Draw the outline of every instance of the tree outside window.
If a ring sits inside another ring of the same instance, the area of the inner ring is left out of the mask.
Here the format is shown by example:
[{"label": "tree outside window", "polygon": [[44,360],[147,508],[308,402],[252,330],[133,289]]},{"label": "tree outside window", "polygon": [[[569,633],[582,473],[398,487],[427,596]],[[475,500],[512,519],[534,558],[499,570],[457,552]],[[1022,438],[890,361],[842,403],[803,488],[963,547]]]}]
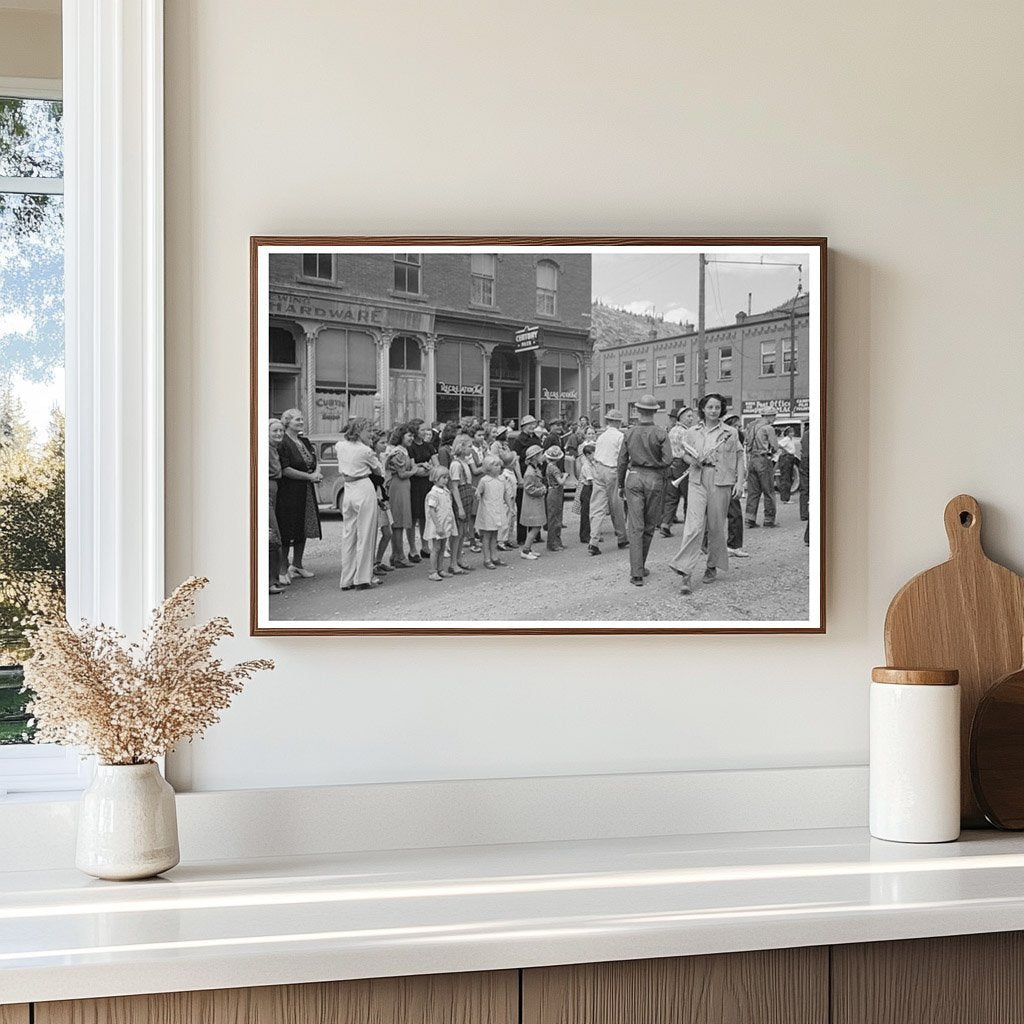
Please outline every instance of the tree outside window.
[{"label": "tree outside window", "polygon": [[41,610],[63,611],[65,576],[63,371],[64,356],[63,319],[63,152],[62,103],[52,100],[0,97],[0,539],[0,744],[21,743],[32,738],[24,705],[29,695],[21,694],[21,663],[31,652],[30,615]]}]

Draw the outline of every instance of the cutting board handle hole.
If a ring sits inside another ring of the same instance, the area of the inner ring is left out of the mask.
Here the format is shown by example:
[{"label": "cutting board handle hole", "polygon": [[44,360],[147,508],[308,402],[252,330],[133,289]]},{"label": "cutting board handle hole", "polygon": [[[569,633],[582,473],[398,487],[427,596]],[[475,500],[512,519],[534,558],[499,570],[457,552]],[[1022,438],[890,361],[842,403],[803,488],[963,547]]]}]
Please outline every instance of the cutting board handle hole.
[{"label": "cutting board handle hole", "polygon": [[973,522],[973,515],[967,511],[961,511],[959,515],[959,520],[962,526],[969,528]]}]

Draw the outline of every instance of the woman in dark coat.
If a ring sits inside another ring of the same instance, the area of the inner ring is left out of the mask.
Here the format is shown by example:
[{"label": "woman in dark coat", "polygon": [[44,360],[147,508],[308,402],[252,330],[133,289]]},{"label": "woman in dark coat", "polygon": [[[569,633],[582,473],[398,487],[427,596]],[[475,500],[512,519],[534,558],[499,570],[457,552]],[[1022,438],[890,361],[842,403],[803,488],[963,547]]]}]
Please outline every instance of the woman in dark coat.
[{"label": "woman in dark coat", "polygon": [[[421,540],[421,557],[430,557],[426,543],[422,541],[422,534],[425,524],[425,503],[426,497],[432,486],[429,476],[430,468],[438,463],[432,441],[432,431],[429,425],[422,421],[412,420],[408,426],[415,431],[413,442],[406,446],[415,468],[411,481],[411,507],[414,526],[413,536],[415,536],[415,525],[419,524]],[[410,550],[415,554],[415,547]]]},{"label": "woman in dark coat", "polygon": [[[291,409],[282,414],[281,421],[285,428],[285,435],[278,449],[282,473],[278,488],[276,511],[281,540],[281,568],[282,582],[289,577],[311,578],[314,574],[302,566],[306,539],[322,537],[315,486],[322,480],[313,445],[303,434],[304,420],[301,410]],[[287,569],[289,547],[292,551],[291,570]]]}]

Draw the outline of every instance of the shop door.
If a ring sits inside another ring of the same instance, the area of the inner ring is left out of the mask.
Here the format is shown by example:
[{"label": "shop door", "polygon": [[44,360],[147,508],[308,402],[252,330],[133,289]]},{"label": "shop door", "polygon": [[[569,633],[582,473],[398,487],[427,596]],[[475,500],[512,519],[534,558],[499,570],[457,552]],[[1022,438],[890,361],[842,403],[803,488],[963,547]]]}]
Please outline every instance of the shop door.
[{"label": "shop door", "polygon": [[415,418],[426,418],[425,386],[425,374],[411,371],[398,371],[392,370],[390,374],[390,418],[386,426],[392,427]]},{"label": "shop door", "polygon": [[518,422],[521,412],[521,402],[522,388],[496,386],[491,388],[490,399],[490,417],[500,424],[509,418],[515,418]]}]

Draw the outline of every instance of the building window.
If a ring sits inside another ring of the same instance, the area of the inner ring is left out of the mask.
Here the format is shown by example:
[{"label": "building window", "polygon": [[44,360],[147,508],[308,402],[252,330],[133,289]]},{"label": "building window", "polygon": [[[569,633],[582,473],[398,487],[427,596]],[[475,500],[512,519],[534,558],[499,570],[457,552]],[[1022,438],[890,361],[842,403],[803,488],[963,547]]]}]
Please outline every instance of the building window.
[{"label": "building window", "polygon": [[437,388],[436,395],[436,417],[442,421],[452,420],[456,421],[465,416],[483,417],[484,376],[483,353],[478,345],[466,342],[444,341],[438,345],[436,359]]},{"label": "building window", "polygon": [[776,374],[776,345],[774,341],[766,341],[761,343],[761,376],[768,376]]},{"label": "building window", "polygon": [[536,312],[544,315],[555,316],[557,311],[558,268],[552,261],[542,261],[537,265],[536,276]]},{"label": "building window", "polygon": [[606,376],[607,378],[607,383],[606,390],[613,391],[615,386],[615,375],[613,371],[609,371]]},{"label": "building window", "polygon": [[477,305],[494,306],[494,293],[496,258],[493,254],[471,254],[471,302]]},{"label": "building window", "polygon": [[636,386],[639,388],[645,388],[648,386],[647,367],[647,359],[642,360],[638,360],[636,366]]},{"label": "building window", "polygon": [[394,257],[394,291],[410,294],[421,294],[421,255],[416,253],[396,253]]},{"label": "building window", "polygon": [[633,361],[623,362],[622,373],[623,371],[623,388],[628,389],[633,387]]},{"label": "building window", "polygon": [[296,352],[296,343],[294,335],[288,330],[284,328],[271,326],[269,330],[269,363],[292,366],[297,365]]},{"label": "building window", "polygon": [[667,357],[656,357],[655,362],[655,386],[662,386],[667,385]]},{"label": "building window", "polygon": [[302,255],[302,273],[304,277],[328,280],[333,280],[333,256],[329,253],[307,253]]},{"label": "building window", "polygon": [[422,358],[420,346],[416,338],[407,336],[397,336],[392,340],[389,351],[389,367],[396,370],[421,371],[422,367]]},{"label": "building window", "polygon": [[550,424],[553,420],[574,421],[578,416],[580,379],[578,360],[572,352],[554,350],[546,352],[541,361],[541,418]]},{"label": "building window", "polygon": [[673,377],[673,381],[675,385],[685,384],[685,371],[686,359],[685,354],[676,354],[674,358]]},{"label": "building window", "polygon": [[791,339],[787,338],[783,340],[783,374],[789,374],[798,372],[798,358],[794,361],[792,357]]},{"label": "building window", "polygon": [[362,332],[331,328],[320,331],[315,344],[316,392],[306,418],[312,425],[310,433],[334,435],[342,432],[353,417],[375,418],[374,402],[377,390],[377,356],[376,343],[372,337]]},{"label": "building window", "polygon": [[719,380],[731,380],[732,376],[732,348],[724,346],[719,350]]}]

